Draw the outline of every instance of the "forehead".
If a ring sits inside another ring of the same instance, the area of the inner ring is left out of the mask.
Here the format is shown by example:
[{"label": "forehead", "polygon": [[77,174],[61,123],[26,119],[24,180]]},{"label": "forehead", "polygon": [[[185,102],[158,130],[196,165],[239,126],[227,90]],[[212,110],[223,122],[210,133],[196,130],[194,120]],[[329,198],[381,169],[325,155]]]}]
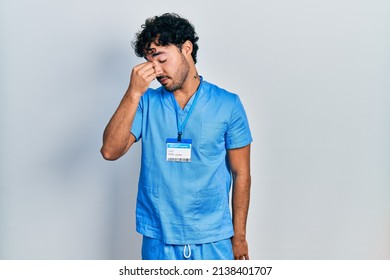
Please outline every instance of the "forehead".
[{"label": "forehead", "polygon": [[154,42],[152,42],[149,48],[145,49],[145,57],[146,59],[150,59],[159,55],[164,54],[168,54],[174,52],[172,51],[176,51],[177,53],[178,48],[174,45],[160,46],[158,45]]}]

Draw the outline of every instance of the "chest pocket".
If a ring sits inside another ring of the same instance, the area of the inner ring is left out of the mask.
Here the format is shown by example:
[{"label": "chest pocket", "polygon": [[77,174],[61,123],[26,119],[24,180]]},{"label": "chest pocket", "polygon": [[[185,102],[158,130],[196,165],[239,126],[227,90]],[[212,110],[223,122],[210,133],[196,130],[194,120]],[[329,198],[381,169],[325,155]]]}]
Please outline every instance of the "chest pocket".
[{"label": "chest pocket", "polygon": [[225,149],[225,139],[226,127],[227,127],[226,123],[220,122],[203,122],[202,125],[201,130],[200,153],[205,156],[210,157],[215,157],[221,155]]}]

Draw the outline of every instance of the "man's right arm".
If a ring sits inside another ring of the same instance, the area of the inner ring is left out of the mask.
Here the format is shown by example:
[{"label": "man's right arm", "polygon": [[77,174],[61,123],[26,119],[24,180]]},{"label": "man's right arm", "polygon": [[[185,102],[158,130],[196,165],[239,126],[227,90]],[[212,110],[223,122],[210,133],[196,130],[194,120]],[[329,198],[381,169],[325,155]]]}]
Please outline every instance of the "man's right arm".
[{"label": "man's right arm", "polygon": [[101,149],[101,153],[106,160],[116,160],[126,153],[136,140],[135,136],[130,132],[132,126],[141,96],[145,93],[151,83],[156,77],[153,63],[145,62],[134,67],[131,74],[129,87],[124,96],[117,109],[104,130],[103,137],[103,145]]}]

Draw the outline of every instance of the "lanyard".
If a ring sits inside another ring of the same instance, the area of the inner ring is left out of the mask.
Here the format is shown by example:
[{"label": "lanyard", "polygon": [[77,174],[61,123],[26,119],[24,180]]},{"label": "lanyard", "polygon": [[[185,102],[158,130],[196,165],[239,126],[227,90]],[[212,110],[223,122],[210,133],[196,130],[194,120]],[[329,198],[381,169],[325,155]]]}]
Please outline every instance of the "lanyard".
[{"label": "lanyard", "polygon": [[174,105],[175,109],[177,124],[178,134],[177,141],[181,142],[181,137],[184,129],[188,121],[188,120],[192,113],[197,102],[199,96],[200,88],[202,81],[202,79],[201,78],[200,84],[195,94],[194,100],[193,101],[184,121],[180,124],[178,110],[179,110],[178,105],[174,97],[173,93],[172,92],[171,98]]}]

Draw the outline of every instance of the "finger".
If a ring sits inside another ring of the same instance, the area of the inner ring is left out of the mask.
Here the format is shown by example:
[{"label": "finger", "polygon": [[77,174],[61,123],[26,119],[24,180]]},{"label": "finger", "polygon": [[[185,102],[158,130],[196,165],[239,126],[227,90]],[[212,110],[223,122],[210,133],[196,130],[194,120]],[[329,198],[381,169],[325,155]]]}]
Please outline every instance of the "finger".
[{"label": "finger", "polygon": [[140,67],[136,69],[137,73],[141,76],[142,76],[146,73],[156,72],[154,71],[154,67],[152,63],[148,62],[140,65],[139,65]]},{"label": "finger", "polygon": [[142,77],[145,73],[151,70],[154,71],[153,68],[153,64],[149,62],[146,62],[135,66],[133,69],[133,73],[135,73],[137,75]]},{"label": "finger", "polygon": [[141,73],[140,72],[141,77],[142,77],[147,80],[151,78],[152,79],[153,79],[157,76],[156,75],[154,68],[149,68],[145,70]]},{"label": "finger", "polygon": [[235,260],[249,260],[249,255],[247,254],[243,254],[245,255],[237,256],[236,255]]},{"label": "finger", "polygon": [[147,67],[153,67],[154,63],[150,62],[146,61],[148,62],[144,62],[135,66],[134,68],[137,69],[141,69]]},{"label": "finger", "polygon": [[136,71],[132,74],[136,75],[133,77],[137,78],[137,77],[142,79],[143,80],[147,82],[151,82],[153,80],[157,77],[157,75],[154,70],[153,67],[148,67],[148,66],[140,69],[134,70]]}]

